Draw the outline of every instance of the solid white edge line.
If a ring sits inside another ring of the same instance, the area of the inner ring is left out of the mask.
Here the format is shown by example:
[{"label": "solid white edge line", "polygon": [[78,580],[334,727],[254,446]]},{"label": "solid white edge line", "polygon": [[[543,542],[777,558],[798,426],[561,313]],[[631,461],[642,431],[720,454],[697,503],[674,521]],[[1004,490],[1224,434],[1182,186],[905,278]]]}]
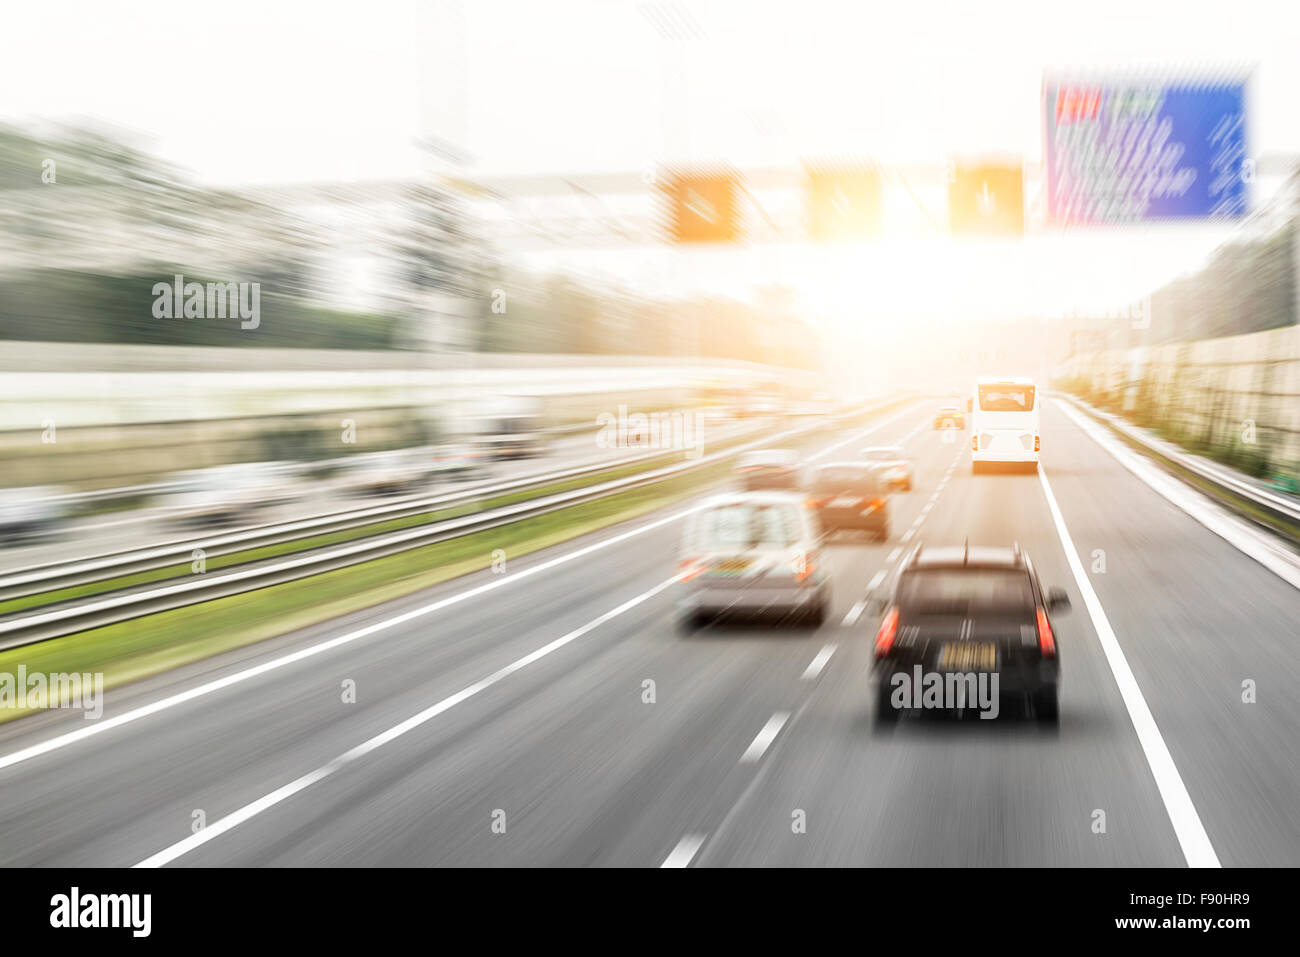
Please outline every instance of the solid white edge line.
[{"label": "solid white edge line", "polygon": [[828,643],[821,649],[807,667],[801,676],[801,680],[811,680],[816,678],[821,672],[836,650],[837,645],[833,643]]},{"label": "solid white edge line", "polygon": [[1129,665],[1102,605],[1083,568],[1047,478],[1045,468],[1040,464],[1038,474],[1048,506],[1070,568],[1128,712],[1188,866],[1217,868],[1221,865],[1183,781]]},{"label": "solid white edge line", "polygon": [[1244,520],[1236,517],[1231,512],[1162,470],[1152,462],[1124,446],[1101,426],[1093,422],[1066,402],[1058,401],[1054,404],[1098,445],[1136,477],[1159,495],[1235,548],[1296,588],[1300,588],[1300,569],[1288,561],[1290,553],[1274,542],[1267,533],[1258,531]]},{"label": "solid white edge line", "polygon": [[759,760],[777,736],[790,717],[790,712],[775,712],[765,724],[742,755],[739,763],[753,763]]},{"label": "solid white edge line", "polygon": [[135,865],[140,868],[156,868],[169,863],[331,775],[354,761],[411,731],[462,702],[577,639],[666,589],[679,579],[674,575],[577,628],[501,668],[482,679],[365,741],[318,768],[219,819],[186,838],[158,852]]},{"label": "solid white edge line", "polygon": [[706,835],[696,833],[685,835],[661,865],[661,868],[679,869],[686,868],[694,858],[706,840]]}]

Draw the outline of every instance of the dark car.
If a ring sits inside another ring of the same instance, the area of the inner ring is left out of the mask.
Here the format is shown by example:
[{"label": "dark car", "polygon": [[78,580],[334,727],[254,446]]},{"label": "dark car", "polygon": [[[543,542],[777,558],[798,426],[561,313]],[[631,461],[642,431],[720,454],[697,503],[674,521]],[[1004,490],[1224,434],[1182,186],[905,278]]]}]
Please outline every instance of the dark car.
[{"label": "dark car", "polygon": [[830,532],[842,529],[864,530],[873,533],[882,540],[887,539],[889,532],[888,501],[883,479],[875,466],[859,461],[827,463],[816,468],[810,478],[810,502],[816,510],[823,530]]},{"label": "dark car", "polygon": [[902,446],[878,446],[864,448],[861,453],[865,461],[873,465],[878,471],[889,488],[911,491],[914,480],[914,469]]},{"label": "dark car", "polygon": [[[924,548],[918,545],[901,567],[887,602],[875,603],[884,613],[875,642],[876,720],[894,722],[903,711],[923,707],[953,711],[955,701],[940,694],[927,700],[923,691],[940,684],[942,693],[954,690],[964,694],[987,687],[998,694],[998,701],[1019,699],[1043,723],[1057,722],[1060,655],[1050,615],[1068,610],[1070,600],[1062,588],[1044,590],[1029,558],[1019,547],[958,547]],[[919,679],[926,685],[921,694],[914,694]]]},{"label": "dark car", "polygon": [[748,452],[740,457],[734,470],[743,491],[798,491],[801,487],[801,472],[797,456],[790,450],[771,449]]}]

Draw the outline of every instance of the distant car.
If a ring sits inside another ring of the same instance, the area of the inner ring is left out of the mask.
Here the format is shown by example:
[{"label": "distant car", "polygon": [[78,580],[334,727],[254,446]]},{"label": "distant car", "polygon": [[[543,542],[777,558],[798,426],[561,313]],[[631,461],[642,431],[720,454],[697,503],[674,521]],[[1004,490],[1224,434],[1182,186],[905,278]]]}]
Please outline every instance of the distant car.
[{"label": "distant car", "polygon": [[547,444],[542,402],[535,396],[508,395],[485,401],[470,411],[467,420],[474,433],[477,450],[483,458],[490,461],[508,459],[537,457],[546,454]]},{"label": "distant car", "polygon": [[752,417],[770,416],[779,414],[783,408],[780,397],[774,394],[759,393],[748,396],[742,403],[738,411],[741,418]]},{"label": "distant car", "polygon": [[1018,696],[1027,703],[1040,722],[1057,722],[1060,653],[1050,615],[1069,610],[1069,598],[1061,588],[1044,589],[1028,556],[1018,547],[954,547],[924,548],[918,545],[902,566],[887,601],[872,601],[884,614],[876,637],[873,680],[876,684],[876,719],[891,723],[901,715],[895,695],[900,675],[996,673],[999,698]]},{"label": "distant car", "polygon": [[845,461],[822,464],[814,470],[809,480],[810,502],[816,510],[822,528],[828,532],[844,529],[858,529],[873,533],[881,540],[887,539],[889,532],[888,500],[883,479],[875,466],[864,462]]},{"label": "distant car", "polygon": [[880,470],[883,479],[889,487],[910,491],[913,486],[913,465],[901,446],[865,447],[861,453],[864,461],[872,464]]},{"label": "distant car", "polygon": [[799,460],[793,451],[779,449],[751,451],[740,456],[734,470],[741,483],[742,488],[748,491],[769,490],[798,491],[801,485]]},{"label": "distant car", "polygon": [[457,480],[472,478],[486,467],[485,458],[481,451],[467,443],[449,443],[437,446],[429,450],[430,475],[434,477]]},{"label": "distant car", "polygon": [[51,486],[29,486],[24,487],[0,489],[0,545],[26,541],[34,541],[53,532],[61,520],[67,515],[68,509],[59,498],[65,490]]},{"label": "distant car", "polygon": [[431,475],[434,470],[433,458],[423,449],[404,449],[375,453],[364,453],[356,455],[353,460],[348,462],[335,482],[336,487],[345,493],[359,495],[387,495],[396,494],[413,489]]},{"label": "distant car", "polygon": [[952,428],[965,429],[965,414],[963,409],[956,405],[945,405],[937,411],[934,421],[934,429]]},{"label": "distant car", "polygon": [[784,492],[748,492],[717,495],[689,518],[682,540],[676,605],[679,629],[688,632],[698,627],[707,617],[728,612],[749,613],[771,612],[800,617],[818,627],[824,620],[830,603],[830,581],[820,553],[820,528],[801,495]]},{"label": "distant car", "polygon": [[159,507],[165,519],[179,524],[229,524],[247,517],[264,508],[293,498],[298,489],[298,479],[291,463],[254,462],[232,464],[182,472],[175,477],[181,488],[163,498]]}]

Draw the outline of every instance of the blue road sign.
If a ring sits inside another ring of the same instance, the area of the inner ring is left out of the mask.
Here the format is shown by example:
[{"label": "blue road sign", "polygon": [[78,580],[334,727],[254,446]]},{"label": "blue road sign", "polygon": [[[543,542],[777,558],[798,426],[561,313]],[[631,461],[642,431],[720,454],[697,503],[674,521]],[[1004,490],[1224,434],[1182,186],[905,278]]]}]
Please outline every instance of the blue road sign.
[{"label": "blue road sign", "polygon": [[1044,83],[1045,150],[1049,218],[1059,224],[1104,224],[1186,219],[1238,219],[1246,214],[1253,169],[1246,151],[1245,83],[1154,83],[1142,81],[1058,80]]}]

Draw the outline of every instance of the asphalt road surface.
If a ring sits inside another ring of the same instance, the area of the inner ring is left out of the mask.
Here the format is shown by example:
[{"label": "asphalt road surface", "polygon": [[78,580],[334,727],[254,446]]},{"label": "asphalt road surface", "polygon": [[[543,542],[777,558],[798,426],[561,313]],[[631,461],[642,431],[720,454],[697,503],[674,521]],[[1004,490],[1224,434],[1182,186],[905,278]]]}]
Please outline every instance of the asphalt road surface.
[{"label": "asphalt road surface", "polygon": [[[916,462],[915,490],[892,496],[889,542],[837,538],[828,549],[834,588],[832,611],[822,628],[718,622],[688,636],[674,630],[672,585],[684,504],[451,583],[108,694],[102,721],[63,711],[0,727],[0,859],[7,865],[1041,865],[1300,865],[1300,592],[1155,493],[1048,401],[1043,414],[1042,473],[971,475],[966,434],[932,431],[930,402],[877,421],[873,432],[827,436],[824,461],[853,456],[863,444],[903,443]],[[1022,544],[1046,584],[1065,587],[1074,609],[1055,620],[1062,667],[1060,728],[1050,731],[1008,713],[993,721],[904,719],[893,731],[875,727],[867,682],[878,616],[862,611],[865,591],[891,574],[912,542],[959,544],[968,535],[972,544]],[[1242,701],[1246,681],[1256,681],[1257,701]]]}]

